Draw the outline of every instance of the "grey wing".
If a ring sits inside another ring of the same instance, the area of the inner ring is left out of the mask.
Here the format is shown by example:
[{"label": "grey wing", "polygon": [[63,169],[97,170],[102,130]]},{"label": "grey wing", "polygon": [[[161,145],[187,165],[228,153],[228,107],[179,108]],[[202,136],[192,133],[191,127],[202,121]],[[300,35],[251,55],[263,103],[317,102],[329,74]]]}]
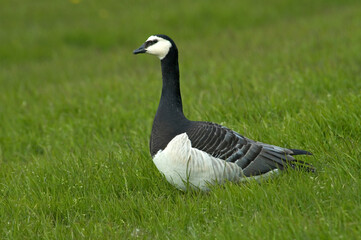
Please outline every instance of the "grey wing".
[{"label": "grey wing", "polygon": [[301,150],[283,148],[251,140],[227,128],[217,124],[208,122],[194,122],[194,124],[188,129],[187,134],[191,142],[193,147],[208,153],[212,156],[226,161],[235,163],[243,169],[243,174],[246,176],[253,176],[263,174],[275,169],[284,169],[288,167],[294,168],[298,166],[312,172],[314,170],[312,166],[301,161],[296,160],[292,155],[306,154],[310,154],[309,152]]}]

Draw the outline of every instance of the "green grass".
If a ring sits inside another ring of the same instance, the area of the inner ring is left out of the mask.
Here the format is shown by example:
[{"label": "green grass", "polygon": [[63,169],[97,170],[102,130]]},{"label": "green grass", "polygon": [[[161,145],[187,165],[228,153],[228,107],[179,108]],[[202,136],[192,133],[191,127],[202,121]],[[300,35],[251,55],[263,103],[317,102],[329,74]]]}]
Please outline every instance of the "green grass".
[{"label": "green grass", "polygon": [[[0,22],[0,239],[215,239],[361,239],[361,27],[361,4],[357,1],[290,1],[282,0],[264,1],[179,1],[171,4],[167,1],[32,1],[1,1]],[[153,33],[164,33],[176,40],[180,53],[181,83],[185,113],[191,120],[207,120],[223,124],[250,138],[286,147],[305,149],[313,152],[315,156],[300,158],[313,163],[318,170],[317,174],[290,171],[264,183],[227,184],[223,187],[216,186],[209,194],[180,192],[167,183],[153,164],[148,151],[148,140],[161,89],[159,60],[149,56],[133,56],[131,52]]]}]

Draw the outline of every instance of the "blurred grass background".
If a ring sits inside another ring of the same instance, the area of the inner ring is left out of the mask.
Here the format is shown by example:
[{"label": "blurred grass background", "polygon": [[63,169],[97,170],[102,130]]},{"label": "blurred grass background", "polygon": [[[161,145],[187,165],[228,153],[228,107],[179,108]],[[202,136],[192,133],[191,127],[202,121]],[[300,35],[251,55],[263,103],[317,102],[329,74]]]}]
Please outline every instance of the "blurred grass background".
[{"label": "blurred grass background", "polygon": [[[348,0],[298,1],[281,0],[263,1],[121,1],[6,1],[0,0],[0,211],[0,239],[39,239],[160,238],[291,239],[353,239],[360,238],[361,191],[360,187],[361,77],[361,2]],[[314,157],[303,159],[313,163],[320,171],[315,175],[292,172],[260,185],[253,183],[242,185],[228,184],[224,188],[216,187],[209,195],[182,193],[170,186],[157,171],[148,152],[148,140],[161,89],[159,61],[151,56],[132,56],[132,50],[141,45],[151,34],[165,33],[174,39],[180,52],[181,83],[185,114],[192,120],[207,120],[223,124],[253,139],[286,147],[305,149],[314,153]]]}]

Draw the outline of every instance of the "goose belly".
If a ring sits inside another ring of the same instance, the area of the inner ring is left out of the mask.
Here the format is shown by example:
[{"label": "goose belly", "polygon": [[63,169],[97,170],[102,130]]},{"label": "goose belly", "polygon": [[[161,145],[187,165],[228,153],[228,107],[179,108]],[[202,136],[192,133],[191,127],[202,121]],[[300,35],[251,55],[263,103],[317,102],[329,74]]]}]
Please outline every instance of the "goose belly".
[{"label": "goose belly", "polygon": [[242,178],[242,169],[233,163],[227,162],[217,158],[215,158],[203,151],[191,147],[191,143],[186,133],[178,135],[170,141],[165,149],[160,151],[154,156],[153,161],[158,169],[165,177],[169,183],[182,190],[187,190],[188,188],[195,189],[200,189],[205,191],[209,190],[209,184],[220,183],[227,181],[239,182]]}]

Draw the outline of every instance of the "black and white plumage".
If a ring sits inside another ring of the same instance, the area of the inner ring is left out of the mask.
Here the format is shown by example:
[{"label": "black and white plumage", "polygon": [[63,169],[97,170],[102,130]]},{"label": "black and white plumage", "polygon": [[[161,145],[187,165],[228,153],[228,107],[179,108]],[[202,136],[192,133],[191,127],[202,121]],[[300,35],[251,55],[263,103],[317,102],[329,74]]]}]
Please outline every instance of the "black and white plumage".
[{"label": "black and white plumage", "polygon": [[163,84],[161,98],[153,124],[150,140],[150,152],[159,171],[163,173],[168,181],[179,189],[186,190],[188,186],[192,188],[198,188],[202,190],[208,190],[209,184],[220,183],[227,181],[239,182],[249,178],[257,178],[261,176],[266,176],[287,168],[294,168],[298,167],[311,171],[315,170],[311,165],[295,159],[292,155],[312,155],[305,150],[289,149],[253,141],[225,127],[214,123],[188,120],[183,114],[182,101],[180,92],[179,77],[178,50],[172,39],[165,35],[153,35],[148,38],[144,44],[132,53],[146,53],[157,56],[161,61],[161,65]]}]

